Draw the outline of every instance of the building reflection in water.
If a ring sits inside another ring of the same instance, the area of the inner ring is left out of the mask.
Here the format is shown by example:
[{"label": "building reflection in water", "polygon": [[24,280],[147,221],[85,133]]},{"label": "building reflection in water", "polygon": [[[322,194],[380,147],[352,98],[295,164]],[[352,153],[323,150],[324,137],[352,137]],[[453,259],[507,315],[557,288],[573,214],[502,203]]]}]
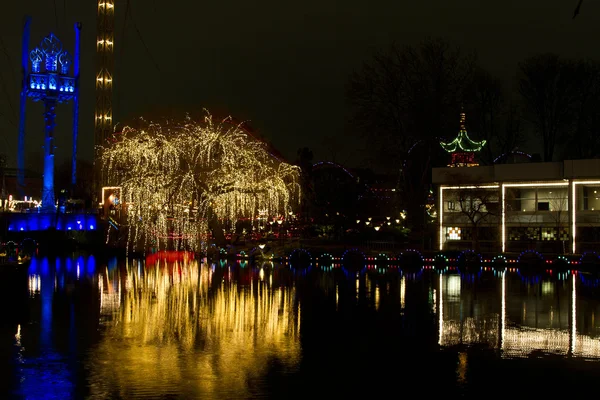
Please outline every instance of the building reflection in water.
[{"label": "building reflection in water", "polygon": [[[96,349],[92,350],[91,382],[96,395],[108,395],[112,387],[127,388],[137,395],[164,393],[164,388],[176,388],[193,396],[212,395],[246,397],[249,381],[265,373],[273,361],[280,367],[295,369],[300,359],[300,307],[294,287],[279,285],[272,268],[261,268],[257,274],[248,268],[216,268],[191,258],[170,263],[159,260],[152,266],[139,262],[129,263],[121,270],[105,271],[99,285],[102,313],[106,333]],[[119,393],[120,397],[132,393]],[[121,370],[115,374],[116,366]]]},{"label": "building reflection in water", "polygon": [[539,277],[532,280],[523,279],[517,274],[504,272],[488,278],[443,274],[439,274],[436,293],[437,313],[439,332],[439,345],[446,346],[482,344],[489,348],[500,350],[503,357],[527,357],[533,354],[554,354],[594,359],[600,358],[600,327],[595,326],[595,315],[598,306],[593,304],[584,313],[586,318],[591,315],[591,323],[584,323],[578,316],[578,306],[583,300],[578,298],[578,276],[574,274],[543,280]]}]

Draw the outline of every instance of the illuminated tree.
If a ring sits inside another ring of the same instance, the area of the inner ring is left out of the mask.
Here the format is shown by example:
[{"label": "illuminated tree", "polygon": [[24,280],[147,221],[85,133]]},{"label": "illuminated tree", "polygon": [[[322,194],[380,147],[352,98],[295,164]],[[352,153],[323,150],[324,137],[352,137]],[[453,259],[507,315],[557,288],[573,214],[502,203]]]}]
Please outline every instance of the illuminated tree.
[{"label": "illuminated tree", "polygon": [[189,117],[181,121],[170,121],[164,124],[143,121],[140,128],[126,127],[112,145],[104,149],[102,160],[109,184],[121,187],[121,197],[127,217],[130,242],[149,244],[159,247],[190,248],[199,251],[207,240],[207,234],[210,228],[215,239],[223,238],[223,227],[233,227],[239,218],[256,219],[259,210],[265,210],[270,217],[284,215],[300,199],[299,168],[280,161],[269,152],[265,144],[249,136],[228,118],[216,124],[208,113],[201,124]]}]

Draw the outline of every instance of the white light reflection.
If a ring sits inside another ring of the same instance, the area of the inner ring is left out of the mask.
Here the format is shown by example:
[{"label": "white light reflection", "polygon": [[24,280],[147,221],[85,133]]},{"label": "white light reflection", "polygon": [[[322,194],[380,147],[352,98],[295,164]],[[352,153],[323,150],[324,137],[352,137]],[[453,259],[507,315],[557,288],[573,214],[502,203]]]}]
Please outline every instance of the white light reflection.
[{"label": "white light reflection", "polygon": [[572,336],[571,345],[571,353],[574,354],[577,340],[576,321],[576,276],[572,274],[572,296],[571,300],[572,306],[571,314],[572,312],[571,331],[571,338]]},{"label": "white light reflection", "polygon": [[500,335],[501,333],[501,341],[500,346],[502,350],[505,342],[504,334],[505,336],[506,318],[506,271],[503,271],[502,276],[502,282],[501,305],[501,330]]},{"label": "white light reflection", "polygon": [[337,283],[336,282],[335,291],[336,311],[338,310],[339,300],[339,288]]},{"label": "white light reflection", "polygon": [[[567,285],[566,290],[571,290],[571,296],[563,297],[558,307],[570,307],[571,317],[567,319],[568,325],[563,323],[562,327],[552,328],[529,326],[525,323],[510,324],[510,310],[516,312],[519,319],[526,320],[523,316],[518,314],[526,312],[516,304],[527,304],[527,298],[516,300],[512,309],[507,303],[508,299],[507,276],[505,271],[500,277],[501,282],[500,310],[498,314],[490,313],[488,317],[481,318],[468,316],[456,320],[452,319],[453,312],[449,314],[444,309],[449,303],[454,303],[447,293],[444,299],[444,278],[440,274],[438,292],[436,297],[438,304],[439,344],[443,346],[450,346],[460,344],[485,344],[491,348],[501,347],[503,358],[525,358],[537,353],[567,356],[571,354],[576,357],[596,360],[600,358],[600,338],[587,334],[577,333],[577,275],[573,275],[571,285]],[[536,311],[531,308],[527,311],[543,318],[544,311]],[[446,277],[446,293],[454,284],[450,284],[450,277]],[[541,282],[539,288],[543,288]]]},{"label": "white light reflection", "polygon": [[405,296],[406,284],[406,280],[404,276],[402,276],[400,284],[400,295],[401,309],[403,310],[405,307]]},{"label": "white light reflection", "polygon": [[443,317],[443,275],[444,274],[440,273],[439,278],[439,312],[438,316],[439,322],[439,339],[438,344],[442,346],[443,332],[443,326],[444,322]]},{"label": "white light reflection", "polygon": [[41,288],[41,279],[40,275],[36,274],[34,274],[29,276],[29,288],[30,296],[32,296],[40,292]]},{"label": "white light reflection", "polygon": [[461,277],[458,275],[451,275],[447,277],[447,286],[448,291],[447,292],[447,296],[455,300],[459,300],[460,299],[461,289]]}]

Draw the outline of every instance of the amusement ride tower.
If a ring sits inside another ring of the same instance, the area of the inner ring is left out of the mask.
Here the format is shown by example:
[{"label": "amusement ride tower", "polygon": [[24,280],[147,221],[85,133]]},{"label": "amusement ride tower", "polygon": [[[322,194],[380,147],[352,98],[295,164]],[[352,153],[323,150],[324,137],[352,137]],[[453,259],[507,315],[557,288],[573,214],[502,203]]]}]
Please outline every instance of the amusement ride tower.
[{"label": "amusement ride tower", "polygon": [[106,144],[107,138],[112,134],[113,122],[112,95],[113,89],[114,47],[114,0],[98,0],[97,13],[96,74],[95,138],[95,160],[96,184],[100,187],[106,183],[105,178],[102,173],[100,163],[101,152],[100,147]]},{"label": "amusement ride tower", "polygon": [[[72,165],[72,185],[76,180],[76,170],[79,100],[79,58],[81,23],[75,23],[75,55],[74,59],[63,48],[61,41],[52,33],[45,37],[38,47],[29,52],[29,35],[31,19],[28,17],[25,22],[22,45],[22,60],[23,84],[21,92],[18,149],[18,181],[19,191],[23,194],[25,186],[24,178],[25,128],[25,118],[27,98],[43,102],[45,107],[44,116],[45,120],[44,163],[42,198],[42,211],[51,213],[56,212],[54,190],[54,134],[56,111],[57,104],[73,101],[73,142]],[[73,63],[73,74],[69,74],[71,63]]]}]

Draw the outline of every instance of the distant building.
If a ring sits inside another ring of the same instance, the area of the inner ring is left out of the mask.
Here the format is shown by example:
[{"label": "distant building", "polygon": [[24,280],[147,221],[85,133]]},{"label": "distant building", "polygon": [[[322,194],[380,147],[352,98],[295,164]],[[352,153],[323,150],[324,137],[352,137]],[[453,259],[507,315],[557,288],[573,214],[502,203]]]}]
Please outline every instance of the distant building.
[{"label": "distant building", "polygon": [[520,252],[527,250],[550,253],[583,253],[597,250],[600,245],[600,159],[587,159],[558,162],[506,164],[465,168],[433,168],[432,180],[438,187],[438,236],[439,250],[479,249],[488,252]]},{"label": "distant building", "polygon": [[[43,184],[43,178],[42,174],[29,170],[24,170],[24,193],[28,198],[32,198],[38,201],[41,201],[42,188]],[[11,194],[14,198],[18,197],[18,172],[17,168],[4,168],[4,189],[7,197]],[[0,194],[2,189],[2,178],[0,175]]]},{"label": "distant building", "polygon": [[384,219],[388,217],[395,220],[399,218],[401,210],[400,205],[399,176],[396,174],[387,174],[375,173],[369,170],[355,170],[358,181],[365,185],[367,189],[359,195],[359,216],[363,218],[370,217],[377,219]]}]

